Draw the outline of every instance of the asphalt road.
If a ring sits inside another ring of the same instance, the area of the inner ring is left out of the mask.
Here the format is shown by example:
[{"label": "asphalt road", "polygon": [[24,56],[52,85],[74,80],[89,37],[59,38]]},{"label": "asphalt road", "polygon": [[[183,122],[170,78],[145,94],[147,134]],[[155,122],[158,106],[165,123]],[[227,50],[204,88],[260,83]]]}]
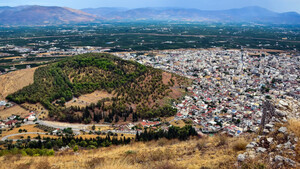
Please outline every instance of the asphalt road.
[{"label": "asphalt road", "polygon": [[1,141],[4,141],[8,139],[9,137],[22,135],[31,134],[38,134],[43,135],[41,134],[45,134],[47,133],[37,132],[26,132],[22,133],[18,133],[5,136],[1,138]]}]

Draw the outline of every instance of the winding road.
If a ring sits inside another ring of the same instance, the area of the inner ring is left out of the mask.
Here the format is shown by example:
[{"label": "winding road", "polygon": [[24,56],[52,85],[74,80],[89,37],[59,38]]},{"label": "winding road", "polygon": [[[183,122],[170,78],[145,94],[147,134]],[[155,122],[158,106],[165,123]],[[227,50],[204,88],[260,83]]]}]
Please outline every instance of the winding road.
[{"label": "winding road", "polygon": [[[20,133],[12,134],[2,137],[1,140],[2,141],[8,140],[9,137],[22,135],[31,134],[38,134],[42,135],[47,133],[37,132],[27,132],[25,133]],[[16,139],[13,139],[14,142]]]}]

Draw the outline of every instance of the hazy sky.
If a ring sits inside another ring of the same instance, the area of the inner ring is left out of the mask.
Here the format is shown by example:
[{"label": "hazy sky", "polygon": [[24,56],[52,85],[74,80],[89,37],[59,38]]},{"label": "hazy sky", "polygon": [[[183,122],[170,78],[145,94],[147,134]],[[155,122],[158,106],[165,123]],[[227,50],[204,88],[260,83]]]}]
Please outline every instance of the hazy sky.
[{"label": "hazy sky", "polygon": [[248,6],[260,6],[278,12],[295,11],[300,13],[300,0],[0,0],[0,6],[7,6],[30,5],[35,5],[58,6],[63,6],[80,9],[82,8],[97,7],[124,7],[128,8],[149,7],[173,7],[196,8],[206,10],[216,10],[223,9],[238,8]]}]

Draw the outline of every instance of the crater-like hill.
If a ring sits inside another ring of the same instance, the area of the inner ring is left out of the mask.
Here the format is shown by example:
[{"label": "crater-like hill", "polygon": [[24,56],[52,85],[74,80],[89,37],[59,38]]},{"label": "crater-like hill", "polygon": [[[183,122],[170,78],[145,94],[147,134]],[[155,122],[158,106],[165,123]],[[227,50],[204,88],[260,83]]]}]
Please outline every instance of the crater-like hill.
[{"label": "crater-like hill", "polygon": [[[140,118],[150,118],[167,116],[171,116],[175,114],[176,110],[170,106],[171,100],[177,99],[183,95],[185,91],[183,87],[190,81],[182,77],[157,69],[143,65],[133,61],[128,61],[109,54],[85,54],[83,55],[73,56],[37,69],[34,75],[34,83],[7,97],[8,100],[21,104],[26,102],[29,103],[42,103],[45,108],[49,110],[49,117],[53,120],[72,122],[80,122],[89,123],[93,121],[98,122],[114,122],[131,120],[136,121]],[[94,92],[95,91],[102,91],[109,94],[112,97],[103,98],[96,103],[92,103],[84,107],[76,106],[66,106],[65,103],[71,100],[75,97]]]}]

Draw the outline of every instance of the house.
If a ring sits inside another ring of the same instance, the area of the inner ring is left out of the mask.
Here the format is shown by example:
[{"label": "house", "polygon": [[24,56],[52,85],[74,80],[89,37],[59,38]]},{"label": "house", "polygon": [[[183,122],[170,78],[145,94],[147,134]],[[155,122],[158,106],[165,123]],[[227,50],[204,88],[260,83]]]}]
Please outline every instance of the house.
[{"label": "house", "polygon": [[10,120],[14,120],[17,116],[13,115],[7,118]]},{"label": "house", "polygon": [[28,121],[33,121],[37,118],[33,115],[29,115],[31,116],[28,116]]},{"label": "house", "polygon": [[5,128],[6,125],[4,124],[6,123],[0,122],[0,128]]},{"label": "house", "polygon": [[141,121],[141,125],[144,127],[148,127],[153,126],[160,124],[160,122],[158,121],[153,122],[151,121],[143,121],[142,123]]},{"label": "house", "polygon": [[15,125],[18,121],[16,120],[11,120],[9,121],[8,121],[4,124],[7,125],[9,127],[11,127]]}]

